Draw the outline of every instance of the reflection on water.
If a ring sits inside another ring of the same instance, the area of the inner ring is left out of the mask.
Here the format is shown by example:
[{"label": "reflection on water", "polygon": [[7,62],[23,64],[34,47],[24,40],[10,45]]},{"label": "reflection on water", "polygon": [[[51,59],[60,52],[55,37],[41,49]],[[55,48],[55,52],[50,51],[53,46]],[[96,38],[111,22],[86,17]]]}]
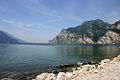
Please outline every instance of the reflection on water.
[{"label": "reflection on water", "polygon": [[119,53],[120,55],[120,48],[117,46],[80,46],[78,47],[79,46],[75,47],[71,46],[73,47],[69,47],[63,46],[65,47],[56,47],[57,50],[59,55],[65,57],[65,56],[68,57],[68,56],[71,57],[76,57],[80,59],[81,59],[85,60],[83,59],[91,60],[97,60],[107,58],[112,58],[118,55]]},{"label": "reflection on water", "polygon": [[49,67],[58,65],[62,64],[73,63],[77,63],[79,61],[83,61],[81,62],[87,61],[98,60],[106,58],[111,58],[117,56],[119,53],[120,55],[120,48],[117,46],[91,46],[93,45],[86,46],[88,45],[82,46],[77,46],[73,45],[65,46],[66,45],[61,46],[57,45],[58,46],[41,45],[0,45],[0,71],[13,70],[11,71],[24,70],[39,70],[44,71]]}]

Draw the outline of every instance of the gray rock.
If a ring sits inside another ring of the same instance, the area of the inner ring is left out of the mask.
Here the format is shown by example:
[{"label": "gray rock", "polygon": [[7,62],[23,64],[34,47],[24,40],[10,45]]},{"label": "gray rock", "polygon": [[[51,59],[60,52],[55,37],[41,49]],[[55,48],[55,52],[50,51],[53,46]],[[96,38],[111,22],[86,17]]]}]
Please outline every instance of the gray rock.
[{"label": "gray rock", "polygon": [[119,57],[115,57],[114,59],[113,57],[113,61],[117,62],[120,61],[120,58]]},{"label": "gray rock", "polygon": [[80,66],[78,67],[82,66],[83,63],[79,62],[77,62],[77,66]]},{"label": "gray rock", "polygon": [[101,64],[108,63],[110,62],[110,59],[103,59],[105,60],[101,60]]},{"label": "gray rock", "polygon": [[36,77],[36,80],[44,80],[48,77],[48,73],[43,73],[41,74]]},{"label": "gray rock", "polygon": [[3,78],[0,80],[12,80],[14,79],[7,78]]},{"label": "gray rock", "polygon": [[112,31],[108,31],[104,36],[100,37],[97,43],[100,44],[115,44],[120,43],[120,34],[117,33]]},{"label": "gray rock", "polygon": [[66,78],[66,74],[63,72],[59,72],[59,74],[57,76],[57,80],[65,80]]}]

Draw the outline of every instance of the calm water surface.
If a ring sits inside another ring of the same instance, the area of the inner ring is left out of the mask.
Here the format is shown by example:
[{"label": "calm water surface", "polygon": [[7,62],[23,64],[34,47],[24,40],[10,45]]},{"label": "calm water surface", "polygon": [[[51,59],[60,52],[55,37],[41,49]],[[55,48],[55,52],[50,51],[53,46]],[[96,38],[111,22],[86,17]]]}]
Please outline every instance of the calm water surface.
[{"label": "calm water surface", "polygon": [[111,58],[117,56],[119,53],[120,55],[120,47],[118,46],[108,46],[90,45],[0,45],[0,72],[11,71],[9,72],[16,71],[26,71],[39,70],[39,72],[43,72],[47,71],[48,68],[51,67],[62,64],[73,64],[78,62],[79,61],[83,62],[99,60],[107,58]]}]

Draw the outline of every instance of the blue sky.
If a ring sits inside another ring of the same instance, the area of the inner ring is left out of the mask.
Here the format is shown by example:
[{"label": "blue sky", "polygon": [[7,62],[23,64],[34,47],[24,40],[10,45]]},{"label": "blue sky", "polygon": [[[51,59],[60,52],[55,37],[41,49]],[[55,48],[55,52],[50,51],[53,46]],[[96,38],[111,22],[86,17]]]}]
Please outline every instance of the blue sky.
[{"label": "blue sky", "polygon": [[61,29],[65,29],[69,27],[73,27],[78,25],[87,20],[91,20],[96,19],[98,18],[110,23],[114,23],[115,21],[120,19],[120,0],[0,0],[0,30],[6,31],[7,32],[21,39],[32,42],[39,43],[45,43],[49,40],[56,36],[61,30]]}]

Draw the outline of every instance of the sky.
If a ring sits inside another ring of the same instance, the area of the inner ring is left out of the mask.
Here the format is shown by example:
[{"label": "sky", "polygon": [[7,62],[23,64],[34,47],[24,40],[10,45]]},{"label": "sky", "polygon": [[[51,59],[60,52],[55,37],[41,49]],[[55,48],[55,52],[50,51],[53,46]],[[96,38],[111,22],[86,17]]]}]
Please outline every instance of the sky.
[{"label": "sky", "polygon": [[78,25],[79,25],[85,21],[91,20],[98,19],[98,18],[106,22],[113,23],[117,20],[119,20],[120,18],[120,0],[0,0],[0,30],[4,31],[18,38],[22,39],[26,41],[37,43],[46,43],[50,40],[54,38],[62,29],[66,29],[70,27],[74,27]]}]

